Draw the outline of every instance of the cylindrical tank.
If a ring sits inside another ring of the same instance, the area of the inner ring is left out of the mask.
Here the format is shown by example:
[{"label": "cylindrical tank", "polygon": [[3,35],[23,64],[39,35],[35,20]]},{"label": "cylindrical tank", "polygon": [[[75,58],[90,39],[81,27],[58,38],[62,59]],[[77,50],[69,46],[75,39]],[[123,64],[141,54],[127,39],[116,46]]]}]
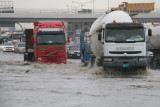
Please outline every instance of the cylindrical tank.
[{"label": "cylindrical tank", "polygon": [[[160,49],[160,25],[148,25],[150,26],[144,25],[145,26],[147,30],[146,31],[146,35],[147,49]],[[147,36],[148,31],[147,33],[148,29],[151,29],[152,31],[152,36]]]},{"label": "cylindrical tank", "polygon": [[100,33],[96,31],[98,30],[108,23],[112,23],[113,21],[125,23],[126,22],[132,22],[132,20],[130,16],[126,13],[122,11],[114,11],[110,13],[105,15],[100,16],[96,21],[95,19],[95,21],[92,25],[90,31],[91,39],[90,37],[91,44],[91,48],[94,54],[97,58],[100,58],[101,56],[102,49],[102,45],[98,39],[98,34]]}]

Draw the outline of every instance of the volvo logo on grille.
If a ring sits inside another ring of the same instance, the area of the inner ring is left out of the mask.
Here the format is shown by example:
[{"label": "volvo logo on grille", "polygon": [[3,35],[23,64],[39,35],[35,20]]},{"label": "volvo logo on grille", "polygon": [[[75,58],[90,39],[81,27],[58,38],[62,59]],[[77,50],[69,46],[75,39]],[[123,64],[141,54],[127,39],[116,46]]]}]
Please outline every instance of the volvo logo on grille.
[{"label": "volvo logo on grille", "polygon": [[120,51],[123,50],[121,51],[126,50],[134,50],[134,47],[116,47],[117,52],[118,51]]}]

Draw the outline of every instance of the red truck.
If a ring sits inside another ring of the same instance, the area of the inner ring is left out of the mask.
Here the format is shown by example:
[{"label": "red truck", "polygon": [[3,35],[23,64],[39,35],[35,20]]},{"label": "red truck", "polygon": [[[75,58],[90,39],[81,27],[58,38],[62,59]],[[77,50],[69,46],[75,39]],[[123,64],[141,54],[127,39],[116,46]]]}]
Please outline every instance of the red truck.
[{"label": "red truck", "polygon": [[66,64],[67,62],[66,44],[66,34],[65,25],[64,27],[65,22],[63,21],[35,21],[34,24],[34,29],[26,29],[24,32],[26,36],[26,51],[24,54],[24,61],[32,61],[48,63],[55,63],[59,64],[63,63]]}]

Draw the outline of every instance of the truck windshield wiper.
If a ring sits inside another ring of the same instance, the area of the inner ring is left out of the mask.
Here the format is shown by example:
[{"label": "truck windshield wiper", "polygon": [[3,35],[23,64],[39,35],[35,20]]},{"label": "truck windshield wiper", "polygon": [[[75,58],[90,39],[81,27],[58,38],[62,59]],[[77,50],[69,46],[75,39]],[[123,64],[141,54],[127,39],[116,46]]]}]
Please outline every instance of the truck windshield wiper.
[{"label": "truck windshield wiper", "polygon": [[44,45],[49,44],[46,42],[42,42],[37,44]]},{"label": "truck windshield wiper", "polygon": [[65,44],[61,42],[54,42],[50,43],[46,42],[42,42],[37,44],[43,45],[47,45],[50,44],[48,45],[53,44]]},{"label": "truck windshield wiper", "polygon": [[52,44],[65,44],[61,42],[52,42],[54,43],[49,43]]}]

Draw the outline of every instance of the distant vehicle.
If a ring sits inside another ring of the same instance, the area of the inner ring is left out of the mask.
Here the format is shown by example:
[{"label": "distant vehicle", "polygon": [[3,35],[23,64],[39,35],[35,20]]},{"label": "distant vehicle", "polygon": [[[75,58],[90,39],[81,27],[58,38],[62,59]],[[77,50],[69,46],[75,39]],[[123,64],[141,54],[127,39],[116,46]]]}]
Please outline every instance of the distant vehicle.
[{"label": "distant vehicle", "polygon": [[16,43],[14,48],[14,52],[17,53],[24,53],[25,51],[25,42],[18,42],[20,43]]},{"label": "distant vehicle", "polygon": [[78,45],[70,45],[69,47],[68,45],[67,56],[69,58],[80,58],[81,57],[80,52],[80,46]]},{"label": "distant vehicle", "polygon": [[14,52],[14,47],[13,43],[4,43],[2,47],[2,51],[5,52]]},{"label": "distant vehicle", "polygon": [[0,45],[0,50],[2,50],[3,49],[3,45]]},{"label": "distant vehicle", "polygon": [[13,32],[13,33],[10,37],[13,43],[19,42],[23,41],[20,39],[24,36],[23,32]]},{"label": "distant vehicle", "polygon": [[113,8],[111,8],[111,11],[120,10],[132,13],[138,13],[136,12],[143,13],[147,13],[154,10],[155,6],[154,7],[155,3],[154,2],[150,3],[134,3],[122,2],[123,3],[118,6],[119,7]]}]

